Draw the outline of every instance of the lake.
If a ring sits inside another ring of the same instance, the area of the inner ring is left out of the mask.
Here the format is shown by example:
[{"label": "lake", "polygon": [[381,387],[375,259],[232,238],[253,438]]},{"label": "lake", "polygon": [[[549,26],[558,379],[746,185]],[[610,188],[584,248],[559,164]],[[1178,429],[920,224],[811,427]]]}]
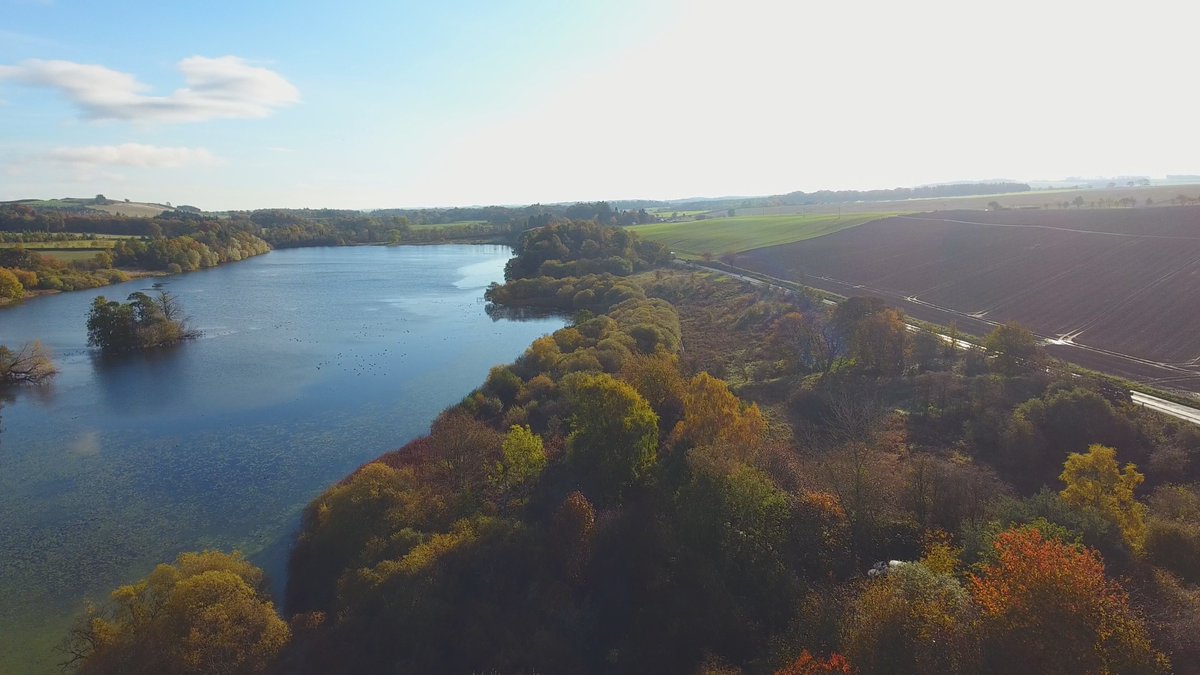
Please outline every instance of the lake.
[{"label": "lake", "polygon": [[[439,246],[287,249],[209,270],[39,298],[0,312],[0,344],[15,346],[37,338],[50,348],[60,372],[48,386],[11,390],[0,417],[0,673],[53,672],[64,655],[54,652],[86,598],[103,599],[114,586],[134,581],[181,552],[211,548],[242,550],[264,568],[281,589],[287,553],[305,504],[361,464],[420,435],[438,413],[481,384],[491,366],[512,361],[534,339],[564,325],[562,319],[494,320],[485,313],[483,288],[500,280],[511,249],[490,245]],[[94,296],[124,300],[129,293],[160,287],[177,296],[202,338],[165,350],[107,360],[86,347],[86,315]]]}]

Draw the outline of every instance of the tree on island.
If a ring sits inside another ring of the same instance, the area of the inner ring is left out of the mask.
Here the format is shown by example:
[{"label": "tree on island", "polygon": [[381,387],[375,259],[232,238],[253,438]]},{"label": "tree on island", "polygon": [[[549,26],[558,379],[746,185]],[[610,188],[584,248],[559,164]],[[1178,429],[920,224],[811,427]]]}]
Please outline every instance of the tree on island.
[{"label": "tree on island", "polygon": [[184,340],[198,337],[199,332],[188,328],[187,321],[175,297],[165,292],[160,292],[156,298],[141,292],[136,292],[129,295],[126,303],[108,300],[103,296],[97,297],[93,302],[87,321],[88,345],[100,347],[102,351],[109,353],[166,346]]}]

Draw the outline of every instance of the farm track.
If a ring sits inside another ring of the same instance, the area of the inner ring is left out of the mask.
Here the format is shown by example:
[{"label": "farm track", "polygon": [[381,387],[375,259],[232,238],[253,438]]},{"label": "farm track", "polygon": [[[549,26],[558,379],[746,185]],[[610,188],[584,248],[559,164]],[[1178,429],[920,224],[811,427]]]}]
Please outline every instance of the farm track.
[{"label": "farm track", "polygon": [[917,319],[943,325],[955,321],[963,331],[983,334],[1005,321],[1018,321],[1046,340],[1050,353],[1079,365],[1163,388],[1200,393],[1200,291],[1200,207],[1175,208],[951,213],[893,217],[804,242],[746,252],[737,264],[748,269],[843,295],[879,295]]}]

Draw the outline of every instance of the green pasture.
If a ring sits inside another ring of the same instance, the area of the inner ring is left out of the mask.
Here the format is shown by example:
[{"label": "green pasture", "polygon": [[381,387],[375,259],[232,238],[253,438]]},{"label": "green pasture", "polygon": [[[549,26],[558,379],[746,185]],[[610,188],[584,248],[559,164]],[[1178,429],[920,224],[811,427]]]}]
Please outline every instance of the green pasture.
[{"label": "green pasture", "polygon": [[59,249],[88,249],[103,250],[115,247],[120,237],[107,237],[102,239],[86,240],[53,241],[33,242],[0,242],[0,248],[12,248],[20,246],[28,250]]},{"label": "green pasture", "polygon": [[71,249],[67,250],[59,249],[38,249],[37,253],[43,256],[54,258],[64,262],[83,261],[87,261],[92,259],[104,249]]},{"label": "green pasture", "polygon": [[98,253],[112,249],[117,243],[117,238],[106,238],[108,239],[34,242],[0,242],[0,248],[13,248],[19,246],[44,256],[54,258],[64,262],[83,261],[88,261],[95,257]]},{"label": "green pasture", "polygon": [[865,213],[861,214],[790,215],[774,216],[739,216],[673,223],[657,223],[630,227],[644,238],[663,243],[682,257],[697,257],[707,253],[715,255],[744,252],[749,250],[786,244],[829,234],[897,214],[889,213]]}]

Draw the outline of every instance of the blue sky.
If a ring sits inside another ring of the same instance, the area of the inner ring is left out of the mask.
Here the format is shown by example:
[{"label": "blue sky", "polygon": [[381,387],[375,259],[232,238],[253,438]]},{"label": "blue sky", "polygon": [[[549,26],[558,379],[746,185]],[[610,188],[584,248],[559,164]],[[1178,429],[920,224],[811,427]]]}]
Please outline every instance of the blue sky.
[{"label": "blue sky", "polygon": [[1200,173],[1200,146],[1192,129],[1198,106],[1189,86],[1196,10],[1186,3],[1152,1],[1109,10],[1094,2],[1016,0],[1001,10],[939,0],[823,3],[608,0],[604,2],[87,2],[80,0],[0,0],[0,199],[92,195],[193,204],[208,209],[293,206],[361,208],[772,193],[798,189],[890,187],[959,179],[1054,178],[1067,175]]}]

